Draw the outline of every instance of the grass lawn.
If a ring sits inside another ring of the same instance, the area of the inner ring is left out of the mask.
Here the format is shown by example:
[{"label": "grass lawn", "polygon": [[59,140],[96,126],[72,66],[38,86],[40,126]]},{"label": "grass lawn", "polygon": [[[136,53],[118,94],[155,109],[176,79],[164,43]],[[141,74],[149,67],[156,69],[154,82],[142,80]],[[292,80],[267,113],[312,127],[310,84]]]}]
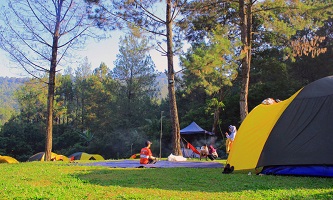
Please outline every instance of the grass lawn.
[{"label": "grass lawn", "polygon": [[0,178],[0,199],[191,199],[195,200],[200,199],[300,199],[333,199],[333,178],[297,177],[275,176],[266,176],[250,175],[246,172],[235,172],[231,174],[222,174],[223,169],[193,168],[137,168],[133,169],[123,168],[111,168],[96,166],[85,166],[78,163],[46,162],[25,162],[17,164],[0,164],[1,175]]}]

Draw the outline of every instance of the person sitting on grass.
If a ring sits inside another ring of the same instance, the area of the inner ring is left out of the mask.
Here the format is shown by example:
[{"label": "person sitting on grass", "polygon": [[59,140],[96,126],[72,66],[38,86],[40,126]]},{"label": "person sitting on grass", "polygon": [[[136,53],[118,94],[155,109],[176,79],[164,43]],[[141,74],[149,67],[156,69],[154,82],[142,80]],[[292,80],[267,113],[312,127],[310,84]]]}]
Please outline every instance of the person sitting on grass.
[{"label": "person sitting on grass", "polygon": [[209,151],[208,158],[212,159],[210,160],[215,160],[218,156],[216,149],[212,146],[214,145],[210,145],[209,147]]},{"label": "person sitting on grass", "polygon": [[208,159],[207,158],[209,153],[208,148],[206,143],[205,145],[201,147],[200,152],[200,161],[202,157],[206,158],[207,161]]},{"label": "person sitting on grass", "polygon": [[150,149],[152,142],[148,141],[145,142],[145,147],[141,149],[140,154],[140,164],[155,164],[157,162],[157,158],[153,156],[152,155],[151,149]]}]

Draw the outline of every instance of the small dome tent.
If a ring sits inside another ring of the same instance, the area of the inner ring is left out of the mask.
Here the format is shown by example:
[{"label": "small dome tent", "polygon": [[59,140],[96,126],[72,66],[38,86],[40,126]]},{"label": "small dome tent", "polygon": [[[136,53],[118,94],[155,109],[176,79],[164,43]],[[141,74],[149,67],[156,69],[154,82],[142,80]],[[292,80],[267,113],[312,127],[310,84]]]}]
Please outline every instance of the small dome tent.
[{"label": "small dome tent", "polygon": [[[45,156],[45,152],[40,152],[38,153],[37,153],[31,156],[28,160],[28,162],[37,161],[44,161]],[[69,161],[69,160],[66,156],[62,155],[59,155],[55,153],[51,152],[51,160],[56,161]]]},{"label": "small dome tent", "polygon": [[97,154],[90,154],[83,152],[78,152],[74,153],[67,157],[71,160],[105,160],[101,155]]}]

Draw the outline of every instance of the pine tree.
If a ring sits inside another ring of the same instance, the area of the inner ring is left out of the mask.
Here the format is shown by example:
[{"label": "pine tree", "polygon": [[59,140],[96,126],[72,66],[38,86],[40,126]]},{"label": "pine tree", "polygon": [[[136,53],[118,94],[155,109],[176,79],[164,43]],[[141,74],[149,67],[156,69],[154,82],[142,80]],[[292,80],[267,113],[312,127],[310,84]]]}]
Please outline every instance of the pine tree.
[{"label": "pine tree", "polygon": [[120,83],[121,91],[119,102],[122,108],[120,110],[123,116],[121,116],[126,122],[125,126],[130,127],[134,127],[139,125],[139,121],[143,119],[142,115],[148,111],[142,109],[146,107],[145,104],[151,104],[150,100],[157,99],[156,81],[157,73],[155,65],[148,53],[149,49],[148,42],[146,38],[139,39],[132,35],[128,35],[120,39],[119,45],[120,43],[119,53],[115,62],[115,66],[112,72],[112,77]]}]

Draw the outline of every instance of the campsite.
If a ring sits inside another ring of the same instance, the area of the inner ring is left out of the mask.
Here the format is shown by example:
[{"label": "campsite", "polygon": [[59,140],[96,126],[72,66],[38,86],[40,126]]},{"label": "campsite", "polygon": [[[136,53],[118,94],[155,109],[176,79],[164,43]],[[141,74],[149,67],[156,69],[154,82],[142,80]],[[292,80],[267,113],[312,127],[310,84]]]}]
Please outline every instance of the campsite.
[{"label": "campsite", "polygon": [[[152,199],[174,200],[256,199],[333,199],[333,38],[333,1],[255,0],[193,0],[189,1],[125,0],[59,0],[55,1],[21,0],[1,0],[0,29],[0,199],[76,199]],[[16,73],[13,77],[7,77],[8,71]]]},{"label": "campsite", "polygon": [[[331,117],[332,105],[333,76],[329,76],[310,83],[285,100],[268,104],[263,102],[251,111],[240,127],[229,155],[226,160],[220,158],[213,161],[202,161],[195,157],[189,156],[186,161],[171,161],[167,158],[162,158],[155,164],[139,165],[139,158],[134,158],[114,160],[105,160],[101,155],[82,152],[77,152],[67,156],[52,153],[55,162],[43,162],[44,151],[31,156],[27,162],[19,162],[15,159],[8,156],[0,156],[2,173],[0,180],[2,186],[1,197],[7,199],[117,199],[239,199],[333,199],[332,189],[333,181],[330,170],[331,156],[318,156],[317,151],[322,148],[321,152],[330,151],[330,136],[312,137],[314,130],[319,128],[328,132],[332,131]],[[194,144],[197,139],[203,137],[206,142],[214,134],[202,129],[197,123],[193,122],[181,130],[181,135],[191,135],[183,140],[190,145],[189,140]],[[227,163],[234,166],[234,171],[230,173],[222,173]],[[260,139],[249,142],[249,135]],[[269,137],[273,137],[274,146],[270,147]],[[268,166],[268,172],[262,173],[262,168]],[[309,144],[313,143],[314,147],[301,145],[304,143]],[[274,156],[262,157],[274,152]],[[285,149],[278,146],[280,141]],[[297,118],[298,125],[292,118]],[[266,149],[274,148],[266,153]],[[290,144],[290,149],[284,143]],[[283,155],[284,150],[288,153]],[[303,152],[307,156],[302,156]],[[272,165],[277,167],[272,169]],[[289,133],[286,129],[290,129]]]}]

